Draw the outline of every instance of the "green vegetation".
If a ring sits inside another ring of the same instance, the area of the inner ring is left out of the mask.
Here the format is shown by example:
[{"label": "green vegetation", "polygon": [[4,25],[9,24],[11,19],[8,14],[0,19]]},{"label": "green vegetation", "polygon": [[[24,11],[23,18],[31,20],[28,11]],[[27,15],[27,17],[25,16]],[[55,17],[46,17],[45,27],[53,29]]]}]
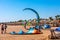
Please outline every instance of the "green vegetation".
[{"label": "green vegetation", "polygon": [[60,15],[57,15],[55,16],[56,20],[60,20]]}]

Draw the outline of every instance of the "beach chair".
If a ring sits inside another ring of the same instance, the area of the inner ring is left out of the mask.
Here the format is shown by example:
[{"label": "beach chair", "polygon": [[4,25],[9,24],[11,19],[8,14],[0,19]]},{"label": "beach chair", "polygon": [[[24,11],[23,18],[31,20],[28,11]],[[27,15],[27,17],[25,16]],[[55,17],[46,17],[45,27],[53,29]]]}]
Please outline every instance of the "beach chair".
[{"label": "beach chair", "polygon": [[[51,33],[52,34],[47,37],[50,39],[60,39],[60,27],[59,27],[55,29],[51,29],[50,31]],[[56,32],[57,32],[57,33],[56,34]]]}]

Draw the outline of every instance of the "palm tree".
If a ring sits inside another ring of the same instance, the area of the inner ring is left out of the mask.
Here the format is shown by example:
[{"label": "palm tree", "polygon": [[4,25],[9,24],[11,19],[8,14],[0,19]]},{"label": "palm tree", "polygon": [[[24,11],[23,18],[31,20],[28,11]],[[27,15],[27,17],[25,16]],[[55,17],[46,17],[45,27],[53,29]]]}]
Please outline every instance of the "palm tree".
[{"label": "palm tree", "polygon": [[60,20],[60,15],[57,15],[55,16],[56,20]]},{"label": "palm tree", "polygon": [[54,19],[51,17],[49,17],[50,21],[52,21]]}]

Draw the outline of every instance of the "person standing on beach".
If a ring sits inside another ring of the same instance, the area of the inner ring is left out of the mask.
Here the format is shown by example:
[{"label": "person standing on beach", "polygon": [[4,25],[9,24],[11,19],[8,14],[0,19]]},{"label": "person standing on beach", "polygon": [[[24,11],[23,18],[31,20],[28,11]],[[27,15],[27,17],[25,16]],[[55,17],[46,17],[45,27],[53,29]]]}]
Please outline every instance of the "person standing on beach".
[{"label": "person standing on beach", "polygon": [[27,23],[27,21],[25,19],[24,28],[27,29],[26,27]]},{"label": "person standing on beach", "polygon": [[4,32],[4,26],[5,25],[1,24],[1,34],[5,33]]},{"label": "person standing on beach", "polygon": [[5,34],[7,30],[5,29],[7,29],[7,25],[5,23],[4,25],[4,32]]}]

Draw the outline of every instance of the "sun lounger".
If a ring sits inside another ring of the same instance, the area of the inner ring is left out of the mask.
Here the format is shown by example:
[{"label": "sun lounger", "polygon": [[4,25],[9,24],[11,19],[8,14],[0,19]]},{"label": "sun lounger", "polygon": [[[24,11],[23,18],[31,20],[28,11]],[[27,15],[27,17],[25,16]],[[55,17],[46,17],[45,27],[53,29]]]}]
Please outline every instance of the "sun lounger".
[{"label": "sun lounger", "polygon": [[[60,39],[60,33],[57,33],[56,35],[56,31],[55,33],[56,29],[51,29],[50,31],[51,33],[52,34],[47,37],[50,39]],[[58,31],[59,31],[59,30],[58,29]]]}]

